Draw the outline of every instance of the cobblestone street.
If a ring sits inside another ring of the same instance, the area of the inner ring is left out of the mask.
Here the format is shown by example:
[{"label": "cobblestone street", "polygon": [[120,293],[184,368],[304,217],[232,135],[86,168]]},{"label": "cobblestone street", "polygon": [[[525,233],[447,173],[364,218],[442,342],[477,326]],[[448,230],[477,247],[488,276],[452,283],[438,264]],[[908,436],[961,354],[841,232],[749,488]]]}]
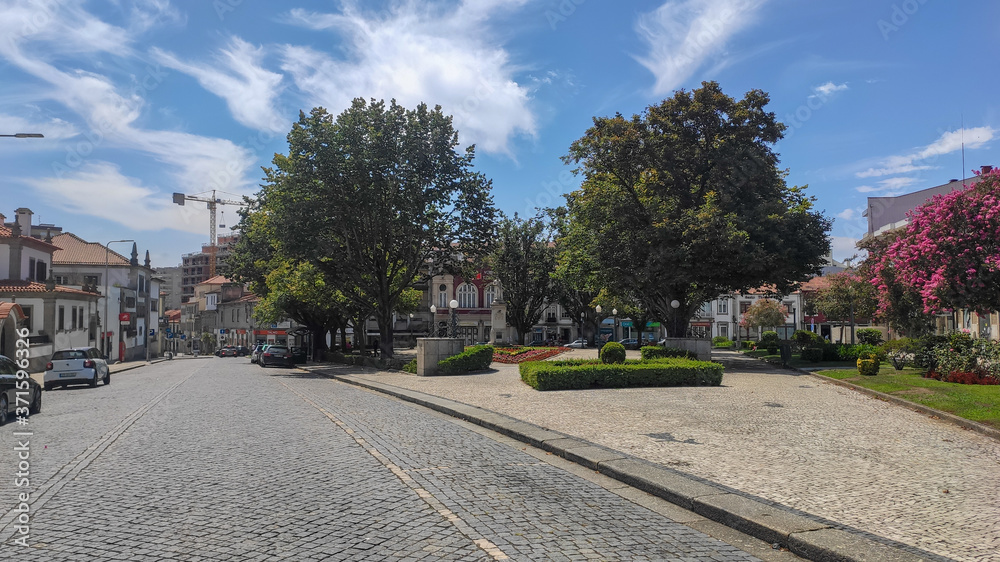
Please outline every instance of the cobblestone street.
[{"label": "cobblestone street", "polygon": [[[856,532],[870,534],[956,560],[983,562],[1000,559],[1000,441],[798,372],[781,369],[727,351],[716,356],[728,365],[721,387],[636,388],[537,392],[520,381],[516,365],[493,364],[493,372],[450,377],[418,377],[403,373],[370,371],[348,375],[418,391],[480,407],[570,435],[817,516]],[[594,357],[595,350],[574,350],[560,357]]]},{"label": "cobblestone street", "polygon": [[[675,520],[700,520],[663,506],[633,490],[611,489],[579,471],[545,459],[545,455],[426,410],[302,371],[258,368],[244,358],[165,361],[116,376],[112,385],[45,392],[43,413],[30,419],[30,487],[12,487],[18,461],[12,432],[26,429],[15,424],[3,427],[0,559],[24,561],[133,560],[587,560],[756,560],[752,555],[729,544],[744,542],[760,551],[752,539],[735,536],[725,543]],[[16,544],[16,494],[31,491],[29,548]],[[774,552],[774,560],[793,560],[791,554]]]}]

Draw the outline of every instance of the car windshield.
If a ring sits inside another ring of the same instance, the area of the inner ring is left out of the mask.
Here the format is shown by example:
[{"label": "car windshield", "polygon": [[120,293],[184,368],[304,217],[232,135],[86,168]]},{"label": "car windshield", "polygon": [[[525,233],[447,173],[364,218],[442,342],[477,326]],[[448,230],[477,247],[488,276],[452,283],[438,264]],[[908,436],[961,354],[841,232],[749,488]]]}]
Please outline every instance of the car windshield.
[{"label": "car windshield", "polygon": [[59,360],[82,359],[87,359],[86,351],[79,350],[62,350],[54,353],[52,357],[52,361]]},{"label": "car windshield", "polygon": [[281,346],[271,346],[266,349],[270,353],[281,353],[286,352],[289,350],[285,347]]}]

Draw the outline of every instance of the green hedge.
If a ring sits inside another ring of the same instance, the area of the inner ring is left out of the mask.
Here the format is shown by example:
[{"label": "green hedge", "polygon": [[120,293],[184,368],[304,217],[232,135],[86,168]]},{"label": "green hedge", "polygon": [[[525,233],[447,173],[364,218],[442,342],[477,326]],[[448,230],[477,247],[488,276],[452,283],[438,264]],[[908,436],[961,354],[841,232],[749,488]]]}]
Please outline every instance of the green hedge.
[{"label": "green hedge", "polygon": [[823,360],[823,349],[816,347],[807,347],[801,351],[800,355],[802,360],[817,363]]},{"label": "green hedge", "polygon": [[645,346],[641,348],[641,354],[642,360],[647,361],[655,359],[670,358],[678,358],[697,359],[697,354],[686,350],[675,348],[658,346],[655,345],[651,346]]},{"label": "green hedge", "polygon": [[438,374],[443,375],[455,375],[473,371],[488,369],[493,360],[494,348],[490,345],[471,346],[461,353],[443,360],[438,363]]},{"label": "green hedge", "polygon": [[414,374],[418,373],[417,372],[417,361],[418,360],[414,359],[404,364],[401,370]]},{"label": "green hedge", "polygon": [[723,373],[723,365],[716,363],[677,358],[638,362],[629,361],[623,364],[605,364],[593,361],[539,361],[522,363],[519,367],[522,380],[537,390],[584,389],[594,387],[617,388],[644,386],[685,386],[706,385],[717,386],[721,384]]},{"label": "green hedge", "polygon": [[326,361],[343,364],[364,367],[369,367],[381,370],[403,370],[406,362],[396,358],[390,359],[374,358],[370,356],[350,354],[346,355],[337,351],[326,351],[323,356]]}]

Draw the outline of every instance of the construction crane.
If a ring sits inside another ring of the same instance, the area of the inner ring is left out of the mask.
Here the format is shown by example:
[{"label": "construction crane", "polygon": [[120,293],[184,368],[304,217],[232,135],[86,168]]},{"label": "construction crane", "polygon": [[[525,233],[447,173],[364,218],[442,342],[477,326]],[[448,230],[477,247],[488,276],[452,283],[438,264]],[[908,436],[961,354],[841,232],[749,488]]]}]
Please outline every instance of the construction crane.
[{"label": "construction crane", "polygon": [[203,197],[188,195],[181,193],[173,193],[173,203],[184,206],[186,201],[192,201],[205,202],[210,213],[210,246],[209,278],[214,277],[216,273],[217,228],[217,222],[216,213],[218,205],[232,205],[243,206],[246,204],[242,201],[221,199],[216,197],[216,190],[212,190],[211,197]]}]

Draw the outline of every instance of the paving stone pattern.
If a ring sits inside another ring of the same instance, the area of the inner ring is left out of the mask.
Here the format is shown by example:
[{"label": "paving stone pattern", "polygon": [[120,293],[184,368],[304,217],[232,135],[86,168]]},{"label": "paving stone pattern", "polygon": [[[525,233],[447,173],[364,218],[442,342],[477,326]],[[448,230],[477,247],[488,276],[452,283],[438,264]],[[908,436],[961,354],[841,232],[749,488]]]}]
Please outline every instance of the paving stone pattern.
[{"label": "paving stone pattern", "polygon": [[[722,387],[618,389],[537,392],[521,382],[515,365],[494,365],[494,372],[454,377],[417,377],[407,374],[369,371],[354,375],[471,404],[581,438],[830,520],[853,530],[870,533],[952,559],[967,561],[1000,561],[1000,443],[996,440],[795,371],[774,368],[729,352],[720,355],[728,364]],[[594,355],[594,350],[573,350],[577,356]]]},{"label": "paving stone pattern", "polygon": [[[31,422],[33,493],[30,549],[13,545],[11,527],[0,528],[0,559],[26,561],[124,560],[665,560],[717,561],[756,560],[750,555],[619,497],[602,488],[432,413],[324,378],[284,369],[261,369],[241,359],[224,359],[193,362],[165,362],[121,375],[107,388],[46,392],[43,413]],[[4,426],[0,474],[14,473],[11,426]],[[6,511],[15,493],[4,476],[0,496]]]}]

